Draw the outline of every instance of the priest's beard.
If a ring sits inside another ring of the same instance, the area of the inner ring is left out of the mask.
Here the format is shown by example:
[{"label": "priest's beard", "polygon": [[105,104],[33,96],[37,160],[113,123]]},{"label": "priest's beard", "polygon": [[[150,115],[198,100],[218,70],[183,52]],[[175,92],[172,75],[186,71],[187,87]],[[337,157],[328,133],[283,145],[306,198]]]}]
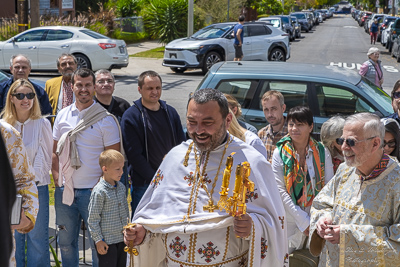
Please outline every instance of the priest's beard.
[{"label": "priest's beard", "polygon": [[[210,151],[221,145],[226,136],[227,132],[225,124],[222,124],[220,128],[212,135],[211,135],[207,133],[198,134],[194,132],[193,133],[189,133],[190,137],[194,140],[194,142],[199,150],[203,152]],[[210,137],[207,142],[203,143],[199,143],[197,139],[198,138],[207,138],[205,137]]]},{"label": "priest's beard", "polygon": [[[357,155],[352,151],[343,151],[344,159],[346,163],[349,167],[358,167],[365,163],[368,159],[371,156],[366,152],[365,145],[364,147]],[[355,156],[350,158],[347,158],[351,156]]]}]

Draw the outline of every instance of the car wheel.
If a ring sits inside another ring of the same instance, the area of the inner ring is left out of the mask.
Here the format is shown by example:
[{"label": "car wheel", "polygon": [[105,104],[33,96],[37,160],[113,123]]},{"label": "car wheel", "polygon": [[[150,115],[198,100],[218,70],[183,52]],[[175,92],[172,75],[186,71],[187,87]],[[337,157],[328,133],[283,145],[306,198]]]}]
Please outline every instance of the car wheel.
[{"label": "car wheel", "polygon": [[306,30],[306,33],[308,33],[310,29],[310,28],[309,26]]},{"label": "car wheel", "polygon": [[271,61],[286,61],[286,57],[284,51],[280,48],[273,48],[269,55],[268,60]]},{"label": "car wheel", "polygon": [[393,43],[391,41],[388,48],[389,53],[390,52],[392,52]]},{"label": "car wheel", "polygon": [[91,66],[90,60],[85,55],[81,54],[76,54],[74,55],[77,61],[77,66],[78,64],[77,68],[85,68],[89,69],[93,68]]},{"label": "car wheel", "polygon": [[212,52],[207,53],[204,59],[203,64],[202,70],[203,74],[207,73],[210,68],[216,63],[220,62],[222,59],[222,57],[216,52],[212,51]]},{"label": "car wheel", "polygon": [[396,50],[392,49],[391,49],[390,53],[391,51],[391,57],[395,57],[394,51]]},{"label": "car wheel", "polygon": [[388,49],[390,41],[389,42],[389,38],[386,43],[385,48]]},{"label": "car wheel", "polygon": [[178,73],[182,73],[187,70],[187,68],[177,67],[172,67],[170,68],[173,72]]}]

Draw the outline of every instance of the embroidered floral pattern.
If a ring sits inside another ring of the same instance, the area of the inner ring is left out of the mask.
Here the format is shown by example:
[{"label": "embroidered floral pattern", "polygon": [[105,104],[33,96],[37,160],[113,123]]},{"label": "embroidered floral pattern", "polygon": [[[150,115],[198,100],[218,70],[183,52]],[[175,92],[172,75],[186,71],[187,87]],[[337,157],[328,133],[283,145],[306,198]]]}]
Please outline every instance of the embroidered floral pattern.
[{"label": "embroidered floral pattern", "polygon": [[183,178],[185,179],[183,180],[187,181],[188,185],[188,186],[192,186],[194,184],[195,178],[193,172],[191,172]]},{"label": "embroidered floral pattern", "polygon": [[181,240],[181,238],[177,236],[174,240],[176,240],[169,245],[170,251],[171,249],[173,254],[174,253],[177,258],[180,258],[181,255],[183,255],[187,248],[186,245],[182,244],[184,243],[184,241],[180,242]]},{"label": "embroidered floral pattern", "polygon": [[266,257],[266,253],[268,252],[267,249],[268,249],[267,240],[263,238],[261,238],[261,259],[265,259]]},{"label": "embroidered floral pattern", "polygon": [[248,262],[246,257],[242,257],[240,261],[239,260],[239,265],[237,266],[242,267],[246,267]]},{"label": "embroidered floral pattern", "polygon": [[202,180],[203,184],[201,185],[202,189],[204,185],[209,184],[213,181],[210,179],[209,178],[207,174],[203,174],[205,175],[202,177]]},{"label": "embroidered floral pattern", "polygon": [[258,199],[258,193],[254,191],[258,190],[256,189],[255,188],[253,192],[247,191],[246,196],[246,202],[247,204],[250,199],[250,202],[253,202],[253,200]]},{"label": "embroidered floral pattern", "polygon": [[214,259],[215,261],[215,256],[219,256],[220,255],[220,251],[215,249],[217,249],[217,246],[213,247],[215,245],[211,242],[208,242],[207,245],[208,246],[202,245],[204,249],[200,248],[198,249],[198,253],[203,255],[202,256],[201,258],[205,258],[205,260],[208,264],[209,263]]},{"label": "embroidered floral pattern", "polygon": [[164,177],[161,170],[159,168],[156,174],[156,175],[151,182],[151,185],[153,185],[153,188],[157,188],[160,183],[163,179]]},{"label": "embroidered floral pattern", "polygon": [[284,265],[286,263],[287,265],[288,261],[287,261],[289,257],[289,256],[290,255],[286,254],[284,260]]}]

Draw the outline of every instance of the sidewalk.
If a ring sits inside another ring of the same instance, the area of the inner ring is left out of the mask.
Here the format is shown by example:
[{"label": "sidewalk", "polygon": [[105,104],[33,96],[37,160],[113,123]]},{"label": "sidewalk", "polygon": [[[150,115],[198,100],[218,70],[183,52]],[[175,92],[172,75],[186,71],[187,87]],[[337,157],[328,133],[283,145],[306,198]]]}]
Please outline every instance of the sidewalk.
[{"label": "sidewalk", "polygon": [[[80,231],[79,240],[79,254],[80,262],[79,266],[91,266],[92,258],[92,254],[89,243],[88,235],[88,231],[86,231],[85,236],[85,246],[86,250],[84,252],[83,249],[83,231]],[[49,214],[49,237],[52,236],[56,236],[55,214],[55,210],[53,205],[50,205]],[[55,266],[54,258],[53,257],[52,253],[50,253],[51,265],[51,266]],[[61,260],[61,255],[59,247],[58,248],[58,259]],[[55,251],[56,247],[56,241],[55,241],[51,244]],[[84,254],[85,252],[85,256],[84,258]]]},{"label": "sidewalk", "polygon": [[162,44],[157,41],[159,40],[153,40],[149,41],[145,41],[145,42],[131,44],[127,45],[127,50],[129,55],[132,55],[141,52],[153,49],[162,46]]}]

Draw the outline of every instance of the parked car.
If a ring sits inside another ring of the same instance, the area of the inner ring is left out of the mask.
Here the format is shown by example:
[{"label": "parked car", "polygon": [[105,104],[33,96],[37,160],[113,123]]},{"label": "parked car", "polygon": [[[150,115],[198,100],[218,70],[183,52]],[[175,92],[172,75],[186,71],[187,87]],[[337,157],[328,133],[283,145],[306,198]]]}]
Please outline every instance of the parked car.
[{"label": "parked car", "polygon": [[383,31],[387,28],[389,24],[397,19],[397,17],[386,15],[379,21],[379,30],[378,34],[377,41],[381,41],[382,37],[382,35]]},{"label": "parked car", "polygon": [[391,55],[391,56],[396,58],[397,62],[400,62],[400,39],[398,35],[392,42]]},{"label": "parked car", "polygon": [[275,15],[265,18],[261,18],[257,21],[263,21],[269,23],[270,23],[275,27],[280,29],[284,32],[287,32],[289,35],[289,40],[292,41],[295,39],[295,30],[293,26],[291,21],[290,16],[282,15]]},{"label": "parked car", "polygon": [[292,26],[294,27],[295,33],[295,37],[297,38],[301,38],[301,26],[299,22],[298,21],[297,17],[293,16],[291,16]]},{"label": "parked car", "polygon": [[291,17],[292,16],[298,17],[297,18],[301,26],[301,29],[307,32],[311,29],[311,25],[309,21],[308,16],[303,12],[293,12],[295,13],[291,13]]},{"label": "parked car", "polygon": [[9,70],[9,62],[12,55],[19,54],[23,54],[29,57],[32,63],[32,71],[57,71],[56,60],[62,53],[69,53],[74,55],[78,61],[78,67],[83,67],[95,70],[104,69],[119,69],[128,66],[129,60],[125,41],[113,39],[83,27],[59,26],[47,26],[29,29],[3,42],[0,42],[0,69],[5,70]]},{"label": "parked car", "polygon": [[390,96],[355,71],[331,66],[283,62],[229,62],[215,64],[201,82],[197,89],[213,88],[234,96],[240,103],[245,121],[253,125],[258,129],[264,127],[267,123],[264,116],[260,100],[265,92],[271,90],[279,90],[284,96],[287,111],[294,106],[305,105],[309,106],[314,115],[314,132],[319,132],[323,123],[332,116],[337,114],[348,115],[360,112],[373,112],[381,116],[387,116],[393,113]]},{"label": "parked car", "polygon": [[385,14],[373,14],[368,22],[367,33],[369,33],[369,28],[370,30],[371,25],[374,21],[376,18],[379,22],[379,19],[382,19]]},{"label": "parked car", "polygon": [[360,15],[359,25],[360,27],[364,26],[367,20],[372,16],[372,12],[363,12],[361,16]]},{"label": "parked car", "polygon": [[389,32],[388,41],[387,39],[386,45],[386,49],[387,47],[390,53],[392,50],[392,46],[394,41],[398,36],[400,32],[400,18],[397,18],[394,22]]},{"label": "parked car", "polygon": [[[11,74],[5,72],[1,70],[0,71],[0,84],[2,84],[2,83],[7,81],[11,78]],[[41,80],[33,79],[29,78],[29,80],[37,84],[43,88],[44,90],[45,86],[45,82]]]},{"label": "parked car", "polygon": [[310,30],[313,28],[315,23],[314,22],[314,18],[313,14],[309,11],[303,11],[305,15],[309,18],[308,19],[310,26]]},{"label": "parked car", "polygon": [[[175,40],[166,45],[164,55],[163,66],[170,67],[173,72],[181,73],[188,69],[201,69],[205,74],[211,66],[220,61],[233,61],[235,52],[233,44],[234,40],[233,34],[233,29],[237,22],[228,22],[224,23],[213,24],[200,30],[189,37]],[[243,60],[281,61],[285,61],[290,58],[290,46],[288,34],[280,30],[265,22],[248,22],[244,24]]]},{"label": "parked car", "polygon": [[392,22],[390,22],[388,26],[384,27],[386,28],[382,30],[381,44],[385,46],[386,46],[388,38],[389,38],[389,33],[392,28],[393,23],[394,24],[393,20]]}]

